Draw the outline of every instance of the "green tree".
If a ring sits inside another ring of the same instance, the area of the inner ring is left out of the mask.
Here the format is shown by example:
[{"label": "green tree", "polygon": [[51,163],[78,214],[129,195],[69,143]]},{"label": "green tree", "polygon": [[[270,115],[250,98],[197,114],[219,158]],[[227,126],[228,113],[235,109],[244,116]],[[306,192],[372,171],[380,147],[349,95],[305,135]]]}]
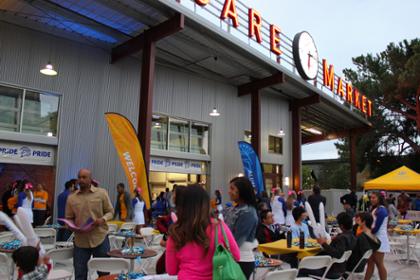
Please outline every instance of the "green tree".
[{"label": "green tree", "polygon": [[[383,158],[397,157],[402,162],[406,155],[414,155],[420,159],[420,48],[420,39],[415,39],[410,41],[406,40],[397,44],[390,43],[384,51],[375,55],[369,54],[359,56],[353,59],[356,69],[347,69],[343,71],[349,81],[372,100],[375,114],[370,118],[373,128],[357,139],[357,164],[360,172],[368,164],[372,170],[372,175],[388,171],[385,166],[380,164]],[[348,139],[343,139],[336,144],[340,157],[344,159],[349,159]]]}]

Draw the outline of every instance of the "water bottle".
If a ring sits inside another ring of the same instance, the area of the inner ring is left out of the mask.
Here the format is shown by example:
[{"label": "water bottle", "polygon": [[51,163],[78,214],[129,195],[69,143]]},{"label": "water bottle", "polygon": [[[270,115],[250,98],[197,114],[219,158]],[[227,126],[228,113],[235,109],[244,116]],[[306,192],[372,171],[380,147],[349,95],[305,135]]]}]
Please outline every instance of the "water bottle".
[{"label": "water bottle", "polygon": [[286,234],[287,244],[287,248],[291,248],[292,244],[292,234],[291,230],[287,230]]},{"label": "water bottle", "polygon": [[300,249],[304,249],[305,247],[305,239],[304,232],[300,230],[299,241],[299,247]]}]

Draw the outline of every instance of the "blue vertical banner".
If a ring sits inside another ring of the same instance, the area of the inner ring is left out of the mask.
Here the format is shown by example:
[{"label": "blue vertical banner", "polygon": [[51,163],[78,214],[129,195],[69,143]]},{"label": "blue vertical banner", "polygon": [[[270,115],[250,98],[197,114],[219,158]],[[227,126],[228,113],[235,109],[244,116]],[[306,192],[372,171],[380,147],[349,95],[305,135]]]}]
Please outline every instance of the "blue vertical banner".
[{"label": "blue vertical banner", "polygon": [[259,158],[252,146],[248,143],[244,141],[239,141],[238,143],[242,161],[244,169],[245,176],[249,179],[253,186],[257,191],[258,194],[264,191],[264,184],[263,175]]}]

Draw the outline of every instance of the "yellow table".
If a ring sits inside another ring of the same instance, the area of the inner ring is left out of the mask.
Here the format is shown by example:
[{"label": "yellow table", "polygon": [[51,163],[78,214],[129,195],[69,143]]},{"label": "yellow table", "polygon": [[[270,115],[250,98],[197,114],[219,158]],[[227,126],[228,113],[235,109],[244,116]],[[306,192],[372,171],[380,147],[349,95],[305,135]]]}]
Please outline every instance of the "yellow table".
[{"label": "yellow table", "polygon": [[415,235],[420,234],[420,229],[406,230],[404,230],[398,227],[396,227],[392,230],[395,232],[402,235],[406,235],[407,237],[406,243],[407,249],[407,262],[409,265],[410,261],[410,248],[409,239],[411,235]]},{"label": "yellow table", "polygon": [[408,220],[400,219],[399,221],[398,219],[398,224],[411,224],[414,222],[412,220]]},{"label": "yellow table", "polygon": [[[313,256],[317,254],[317,253],[321,251],[321,246],[301,249],[300,250],[299,246],[293,246],[290,248],[287,247],[287,241],[284,239],[273,242],[262,244],[259,245],[258,248],[260,251],[265,253],[269,255],[286,254],[293,253],[297,253],[297,259],[301,259],[307,256]],[[317,241],[313,239],[308,239],[307,242],[317,243]],[[299,241],[298,240],[298,239],[294,239],[293,242]]]},{"label": "yellow table", "polygon": [[117,225],[118,229],[122,226],[121,225],[125,223],[126,222],[121,221],[114,220],[106,222],[109,224],[113,224]]}]

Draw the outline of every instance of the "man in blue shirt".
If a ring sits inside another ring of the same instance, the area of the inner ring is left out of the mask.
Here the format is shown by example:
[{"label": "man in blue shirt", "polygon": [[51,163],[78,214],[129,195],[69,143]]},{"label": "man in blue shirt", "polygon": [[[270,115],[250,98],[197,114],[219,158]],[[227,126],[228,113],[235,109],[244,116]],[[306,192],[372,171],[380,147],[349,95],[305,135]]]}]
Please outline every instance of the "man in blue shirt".
[{"label": "man in blue shirt", "polygon": [[[61,193],[58,196],[57,200],[58,218],[65,218],[65,210],[68,196],[73,192],[76,186],[77,180],[75,179],[71,179],[65,183],[65,190]],[[67,241],[71,235],[71,231],[68,230],[63,228],[58,231],[57,238],[58,241]],[[58,222],[62,225],[64,225],[64,223],[62,222]]]}]

